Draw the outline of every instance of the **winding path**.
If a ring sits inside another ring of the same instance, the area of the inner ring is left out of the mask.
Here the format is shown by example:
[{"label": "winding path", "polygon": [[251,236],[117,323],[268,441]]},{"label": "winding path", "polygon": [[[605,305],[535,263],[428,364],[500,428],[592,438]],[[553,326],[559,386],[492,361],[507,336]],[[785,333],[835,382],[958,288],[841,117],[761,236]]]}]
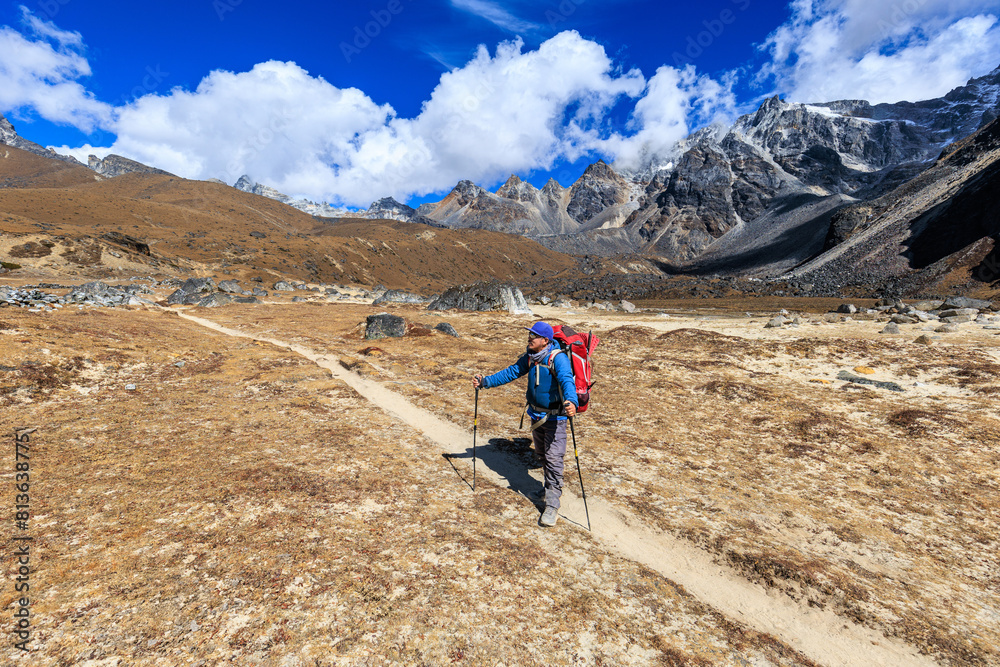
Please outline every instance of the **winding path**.
[{"label": "winding path", "polygon": [[[853,667],[857,665],[882,665],[888,667],[932,666],[938,664],[901,640],[886,637],[871,629],[857,624],[830,611],[811,608],[777,592],[748,581],[733,569],[713,562],[712,555],[687,542],[650,528],[628,511],[592,496],[588,500],[593,539],[616,554],[644,565],[682,586],[690,594],[728,617],[760,632],[772,635],[818,664],[834,667]],[[445,454],[462,455],[467,453],[471,438],[469,431],[439,418],[377,382],[363,378],[342,368],[338,363],[305,347],[224,327],[209,320],[179,312],[181,317],[226,335],[262,341],[290,350],[312,361],[346,383],[372,404],[415,429],[440,446]],[[477,474],[500,486],[511,486],[511,480],[523,475],[524,463],[510,456],[491,451],[490,466],[477,466]],[[582,500],[568,490],[563,490],[561,514],[569,523],[586,526],[585,512]],[[482,433],[483,443],[490,437]]]}]

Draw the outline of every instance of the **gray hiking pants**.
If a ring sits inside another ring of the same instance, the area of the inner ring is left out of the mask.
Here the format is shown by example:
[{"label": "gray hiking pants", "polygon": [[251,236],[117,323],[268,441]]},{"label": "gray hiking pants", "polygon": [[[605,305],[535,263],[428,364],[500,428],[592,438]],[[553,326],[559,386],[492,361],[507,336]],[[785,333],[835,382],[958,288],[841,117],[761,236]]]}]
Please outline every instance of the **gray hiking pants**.
[{"label": "gray hiking pants", "polygon": [[567,446],[567,420],[558,420],[553,416],[539,427],[532,431],[533,441],[535,449],[543,459],[543,469],[545,492],[545,503],[547,507],[559,508],[563,484],[564,459]]}]

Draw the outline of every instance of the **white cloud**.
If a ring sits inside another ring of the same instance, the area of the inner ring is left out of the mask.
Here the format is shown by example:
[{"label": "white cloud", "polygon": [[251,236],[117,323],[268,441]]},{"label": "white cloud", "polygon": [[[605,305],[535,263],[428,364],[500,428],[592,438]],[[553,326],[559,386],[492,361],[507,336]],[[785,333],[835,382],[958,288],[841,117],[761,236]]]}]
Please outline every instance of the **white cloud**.
[{"label": "white cloud", "polygon": [[859,0],[794,0],[791,18],[768,37],[763,48],[771,53],[771,63],[761,71],[761,80],[771,80],[775,90],[796,101],[817,102],[848,98],[878,102],[915,101],[937,97],[1000,64],[1000,25],[994,12],[1000,8],[996,0],[901,0],[892,4]]},{"label": "white cloud", "polygon": [[30,38],[6,26],[0,26],[0,107],[7,110],[32,109],[43,118],[53,122],[72,125],[89,132],[98,127],[105,127],[110,123],[112,107],[95,99],[77,80],[91,75],[89,63],[82,54],[82,38],[79,33],[63,31],[50,22],[41,21],[22,6],[22,16]]},{"label": "white cloud", "polygon": [[59,149],[84,159],[90,151],[102,157],[111,151],[189,178],[217,177],[232,183],[243,173],[289,194],[361,207],[386,194],[402,199],[447,189],[463,178],[488,185],[513,173],[550,168],[559,160],[572,160],[605,146],[601,126],[606,114],[623,96],[636,97],[644,91],[646,81],[637,70],[619,74],[602,47],[571,31],[551,38],[534,51],[524,52],[520,40],[502,43],[492,55],[482,46],[467,65],[444,74],[416,117],[400,119],[389,105],[379,105],[358,89],[341,89],[291,63],[267,62],[241,73],[212,71],[193,92],[177,88],[164,95],[149,94],[117,110],[116,141],[106,148]]},{"label": "white cloud", "polygon": [[736,104],[730,79],[722,83],[705,76],[698,76],[693,67],[688,66],[681,70],[667,66],[661,66],[649,81],[643,96],[635,105],[630,124],[635,133],[629,136],[614,135],[603,143],[604,152],[615,156],[616,166],[636,170],[644,168],[655,158],[665,158],[675,152],[676,144],[690,134],[693,126],[730,121],[735,115]]},{"label": "white cloud", "polygon": [[487,0],[451,0],[451,5],[460,10],[473,14],[490,22],[505,30],[515,33],[525,32],[537,29],[538,25],[520,19],[498,4]]}]

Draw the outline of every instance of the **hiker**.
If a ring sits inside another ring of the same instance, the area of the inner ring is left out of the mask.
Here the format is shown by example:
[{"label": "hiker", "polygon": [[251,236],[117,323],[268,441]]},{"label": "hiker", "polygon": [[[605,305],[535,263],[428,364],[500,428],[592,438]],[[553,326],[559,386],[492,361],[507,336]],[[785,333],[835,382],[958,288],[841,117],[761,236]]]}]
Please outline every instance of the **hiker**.
[{"label": "hiker", "polygon": [[477,389],[499,387],[527,374],[529,378],[526,395],[527,401],[526,411],[531,420],[531,430],[536,453],[543,459],[544,489],[535,497],[544,501],[545,509],[539,520],[540,526],[549,527],[556,525],[563,483],[564,458],[567,444],[567,418],[575,416],[578,402],[570,360],[553,338],[554,327],[540,320],[529,328],[527,351],[515,363],[503,370],[488,376],[477,375],[473,376],[473,384]]}]

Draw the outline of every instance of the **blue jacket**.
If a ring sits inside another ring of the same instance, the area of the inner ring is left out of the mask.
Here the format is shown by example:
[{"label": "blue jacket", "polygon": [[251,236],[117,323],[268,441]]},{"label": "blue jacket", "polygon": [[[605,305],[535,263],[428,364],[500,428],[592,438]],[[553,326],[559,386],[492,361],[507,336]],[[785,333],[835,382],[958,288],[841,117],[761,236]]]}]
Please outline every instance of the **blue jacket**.
[{"label": "blue jacket", "polygon": [[[552,352],[560,349],[557,343],[552,342],[546,350],[545,362],[530,369],[530,361],[528,353],[523,354],[515,363],[503,370],[483,378],[482,384],[483,388],[492,388],[506,384],[530,373],[526,395],[529,406],[528,413],[533,420],[539,419],[545,414],[531,407],[554,409],[560,408],[563,400],[568,400],[578,406],[578,401],[570,361],[565,353],[556,354],[553,360],[553,368],[558,383],[553,381],[552,375],[547,366],[547,360]],[[558,419],[565,420],[566,416],[559,416]],[[562,399],[559,390],[560,384],[562,389]]]}]

